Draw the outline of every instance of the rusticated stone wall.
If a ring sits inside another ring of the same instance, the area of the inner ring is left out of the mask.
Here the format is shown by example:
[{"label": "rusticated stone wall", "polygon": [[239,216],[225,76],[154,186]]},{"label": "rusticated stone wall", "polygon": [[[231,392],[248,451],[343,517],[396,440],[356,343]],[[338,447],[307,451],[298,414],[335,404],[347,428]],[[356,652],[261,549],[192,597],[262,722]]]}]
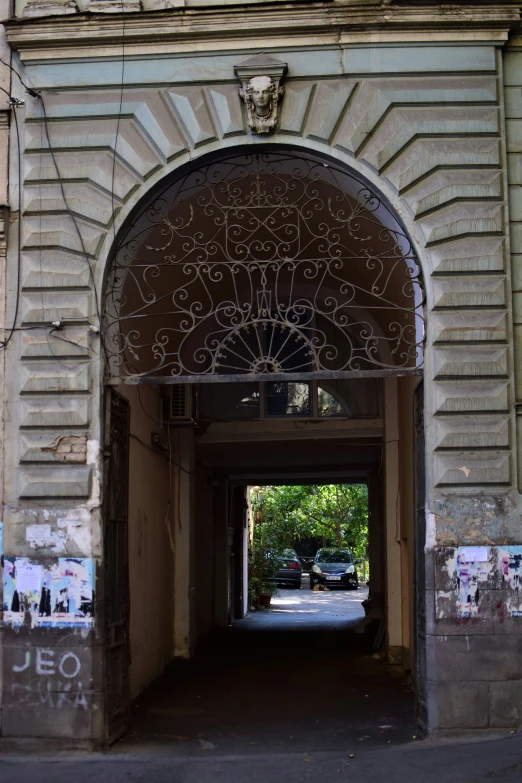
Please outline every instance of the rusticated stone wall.
[{"label": "rusticated stone wall", "polygon": [[[507,660],[493,676],[488,660],[507,655],[506,633],[520,637],[521,622],[503,579],[503,556],[513,565],[522,539],[522,505],[516,482],[512,320],[507,199],[506,132],[502,62],[500,49],[484,33],[484,43],[474,40],[337,44],[308,40],[306,50],[280,44],[268,53],[289,64],[280,123],[269,143],[321,151],[355,169],[388,199],[409,231],[422,263],[426,286],[428,325],[425,374],[428,483],[427,520],[427,627],[428,725],[435,730],[516,726],[522,713],[521,689],[513,688],[511,706],[499,708],[508,679],[522,680],[522,673]],[[19,90],[27,105],[19,114],[23,147],[22,288],[20,318],[22,327],[7,353],[5,554],[48,569],[59,567],[59,558],[76,557],[100,564],[101,433],[101,343],[90,327],[99,327],[99,305],[111,244],[119,226],[153,185],[190,160],[226,148],[265,143],[247,130],[233,69],[252,49],[253,42],[208,44],[193,54],[170,49],[127,52],[124,71],[125,89],[120,91],[122,65],[117,46],[83,51],[81,62],[72,51],[36,45],[21,25],[10,30],[11,44],[21,51],[25,78],[41,92],[48,118],[48,131],[67,200],[65,206],[47,139],[40,100]],[[43,714],[49,737],[64,735],[47,702],[36,693],[21,725],[17,710],[9,708],[24,658],[5,657],[4,736],[40,736]],[[101,704],[99,628],[73,631],[98,653],[85,664],[93,704]],[[40,648],[39,629],[16,629],[17,618],[8,617],[7,647],[23,639],[30,662],[20,674],[29,673]],[[76,708],[86,714],[74,727],[75,737],[89,739],[103,731],[80,699]],[[13,292],[17,260],[15,228],[10,239],[8,289]],[[481,588],[466,599],[458,592],[467,578]],[[53,673],[41,665],[38,673],[52,683],[61,659],[57,651]],[[63,320],[62,342],[49,333],[52,320]],[[45,630],[60,647],[63,629]],[[45,528],[35,543],[35,525]]]}]

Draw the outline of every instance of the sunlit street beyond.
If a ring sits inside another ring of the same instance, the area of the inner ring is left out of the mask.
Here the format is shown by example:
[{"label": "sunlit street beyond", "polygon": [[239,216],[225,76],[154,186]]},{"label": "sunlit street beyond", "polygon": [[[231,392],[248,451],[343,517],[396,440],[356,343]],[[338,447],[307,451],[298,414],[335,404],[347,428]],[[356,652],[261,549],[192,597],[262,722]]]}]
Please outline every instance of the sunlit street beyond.
[{"label": "sunlit street beyond", "polygon": [[357,590],[341,590],[334,588],[326,590],[309,590],[309,575],[304,575],[301,590],[280,588],[279,593],[271,599],[271,608],[252,613],[236,624],[243,629],[256,630],[302,630],[306,628],[318,630],[325,629],[329,630],[353,628],[365,615],[361,602],[368,596],[368,587],[362,586]]}]

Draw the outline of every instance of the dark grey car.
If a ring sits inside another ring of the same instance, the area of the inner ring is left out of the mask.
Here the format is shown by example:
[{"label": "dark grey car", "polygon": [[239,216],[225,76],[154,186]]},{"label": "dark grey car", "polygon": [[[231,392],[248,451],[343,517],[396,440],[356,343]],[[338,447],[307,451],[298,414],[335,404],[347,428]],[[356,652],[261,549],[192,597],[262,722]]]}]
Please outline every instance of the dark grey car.
[{"label": "dark grey car", "polygon": [[274,580],[279,584],[287,584],[298,589],[301,587],[302,565],[295,551],[291,549],[287,549],[283,551],[283,556],[281,559],[281,564]]},{"label": "dark grey car", "polygon": [[310,575],[310,588],[313,590],[315,585],[326,585],[329,587],[342,587],[350,589],[358,589],[358,577],[352,552],[348,549],[323,548],[318,551],[314,559],[314,563]]}]

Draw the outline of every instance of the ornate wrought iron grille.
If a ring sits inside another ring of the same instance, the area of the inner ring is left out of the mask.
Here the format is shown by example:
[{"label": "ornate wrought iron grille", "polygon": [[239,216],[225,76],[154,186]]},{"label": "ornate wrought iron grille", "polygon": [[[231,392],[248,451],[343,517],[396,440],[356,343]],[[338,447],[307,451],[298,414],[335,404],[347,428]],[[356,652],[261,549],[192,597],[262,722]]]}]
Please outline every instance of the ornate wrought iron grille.
[{"label": "ornate wrought iron grille", "polygon": [[408,374],[420,372],[423,358],[424,325],[422,273],[411,244],[392,213],[366,183],[341,168],[308,155],[269,151],[238,154],[191,169],[153,197],[128,229],[116,250],[106,292],[105,315],[111,374],[123,382],[137,382],[142,378],[171,382],[265,378],[344,377],[389,373]]}]

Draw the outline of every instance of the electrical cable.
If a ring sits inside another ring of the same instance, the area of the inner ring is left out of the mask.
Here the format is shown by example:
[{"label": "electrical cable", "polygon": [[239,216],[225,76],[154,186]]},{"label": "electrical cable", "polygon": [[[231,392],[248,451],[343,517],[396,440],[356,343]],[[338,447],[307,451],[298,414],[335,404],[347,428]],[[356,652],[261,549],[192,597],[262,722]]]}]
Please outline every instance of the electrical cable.
[{"label": "electrical cable", "polygon": [[18,237],[17,260],[16,292],[14,313],[11,327],[8,335],[0,344],[0,349],[5,349],[11,340],[16,330],[16,324],[19,312],[20,294],[21,268],[21,218],[22,208],[21,169],[21,155],[20,138],[18,122],[16,114],[16,104],[12,103],[12,96],[4,88],[0,87],[0,90],[8,96],[10,105],[11,105],[15,124],[17,143],[18,181],[18,225],[17,229]]},{"label": "electrical cable", "polygon": [[125,43],[126,25],[124,3],[121,3],[122,13],[122,59],[121,76],[120,91],[119,108],[116,129],[115,141],[113,155],[111,186],[111,204],[113,228],[113,238],[116,239],[116,226],[114,200],[115,180],[115,168],[116,164],[117,148],[122,111],[125,74]]},{"label": "electrical cable", "polygon": [[[48,118],[43,98],[40,92],[28,86],[14,67],[0,58],[0,62],[11,70],[17,77],[22,85],[31,96],[36,98],[40,101],[44,122],[45,135],[48,147],[53,163],[61,193],[62,198],[67,211],[73,223],[80,242],[84,259],[87,264],[94,293],[96,314],[100,331],[100,338],[102,335],[102,321],[96,282],[86,247],[75,216],[68,203],[65,193],[63,182],[52,144],[50,139]],[[17,119],[15,114],[15,119],[17,131],[19,168],[18,166],[19,184],[19,208],[21,217],[21,152]],[[12,101],[12,96],[4,89],[0,87],[0,90],[6,94]],[[108,355],[106,347],[102,338],[102,344],[108,360]],[[18,251],[20,256],[21,247],[19,243]],[[4,344],[0,344],[1,348],[7,344],[7,340]],[[19,235],[21,239],[21,228],[19,228]]]},{"label": "electrical cable", "polygon": [[139,402],[142,409],[146,416],[157,426],[159,426],[159,422],[150,414],[148,412],[144,406],[143,402],[141,397],[140,386],[139,384],[136,384],[136,386]]},{"label": "electrical cable", "polygon": [[[23,87],[29,92],[31,88],[27,87],[27,86],[24,82],[21,75],[18,72],[13,66],[5,61],[1,58],[0,59],[0,63],[4,65],[12,71],[18,78]],[[30,82],[31,80],[29,76],[28,75],[27,77]]]}]

